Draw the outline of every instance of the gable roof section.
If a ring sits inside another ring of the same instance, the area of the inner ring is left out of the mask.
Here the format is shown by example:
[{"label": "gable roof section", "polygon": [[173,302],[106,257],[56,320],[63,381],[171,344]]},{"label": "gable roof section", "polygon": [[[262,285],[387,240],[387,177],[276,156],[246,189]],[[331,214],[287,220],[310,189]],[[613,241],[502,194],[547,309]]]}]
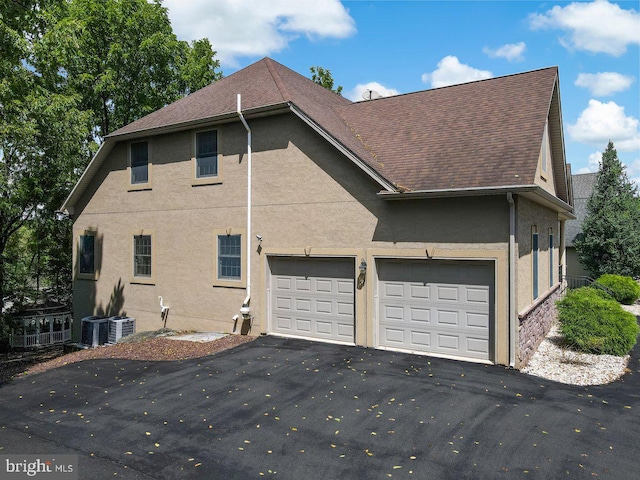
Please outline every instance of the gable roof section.
[{"label": "gable roof section", "polygon": [[107,137],[119,137],[134,134],[150,133],[159,129],[191,124],[198,121],[204,121],[230,115],[237,117],[236,111],[237,107],[236,100],[238,94],[242,95],[242,111],[286,104],[294,100],[303,104],[306,96],[307,103],[317,104],[317,108],[331,109],[351,102],[327,90],[269,58],[265,58],[237,72],[195,92],[112,133]]},{"label": "gable roof section", "polygon": [[572,247],[576,238],[582,231],[582,225],[587,213],[587,206],[588,200],[592,193],[597,179],[597,173],[580,174],[572,175],[575,214],[577,218],[572,220],[567,221],[565,228],[566,230],[566,246]]},{"label": "gable roof section", "polygon": [[475,82],[363,102],[353,103],[267,57],[253,64],[110,134],[67,199],[63,208],[73,207],[115,142],[218,121],[237,121],[237,93],[242,95],[242,110],[246,117],[290,110],[300,117],[382,185],[388,193],[486,189],[533,186],[545,122],[550,117],[556,176],[556,185],[560,185],[560,199],[567,202],[567,185],[556,67]]},{"label": "gable roof section", "polygon": [[381,171],[398,185],[399,190],[426,191],[466,188],[483,188],[516,185],[532,185],[534,181],[543,132],[551,101],[557,74],[555,67],[532,72],[358,103],[341,109],[341,115],[356,133],[366,139],[367,144],[384,166]]}]

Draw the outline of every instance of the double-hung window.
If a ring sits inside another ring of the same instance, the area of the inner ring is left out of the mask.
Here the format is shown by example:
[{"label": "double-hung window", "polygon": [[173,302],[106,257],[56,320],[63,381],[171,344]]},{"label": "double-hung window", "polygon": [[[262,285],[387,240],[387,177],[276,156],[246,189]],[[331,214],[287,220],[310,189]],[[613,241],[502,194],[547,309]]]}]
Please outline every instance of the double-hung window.
[{"label": "double-hung window", "polygon": [[217,241],[218,267],[217,278],[221,280],[241,281],[242,277],[242,254],[241,235],[217,235]]},{"label": "double-hung window", "polygon": [[197,132],[195,138],[196,145],[195,166],[196,170],[195,174],[197,179],[212,177],[218,176],[218,151],[217,130],[204,131]]},{"label": "double-hung window", "polygon": [[133,276],[135,277],[151,279],[152,275],[152,240],[151,235],[135,235],[133,238]]},{"label": "double-hung window", "polygon": [[147,141],[146,141],[131,143],[130,146],[130,168],[131,176],[130,181],[132,185],[143,184],[147,184],[149,181],[149,150]]}]

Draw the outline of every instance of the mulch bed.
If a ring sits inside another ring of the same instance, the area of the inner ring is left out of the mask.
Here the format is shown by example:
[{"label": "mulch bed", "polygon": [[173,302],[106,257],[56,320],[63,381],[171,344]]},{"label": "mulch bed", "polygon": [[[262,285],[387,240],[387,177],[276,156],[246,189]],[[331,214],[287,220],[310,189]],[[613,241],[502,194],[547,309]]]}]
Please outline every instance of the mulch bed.
[{"label": "mulch bed", "polygon": [[173,361],[204,357],[252,341],[255,337],[240,335],[228,335],[217,340],[206,342],[196,342],[170,339],[159,337],[143,338],[138,341],[131,341],[81,350],[72,353],[64,354],[62,346],[51,347],[25,352],[13,352],[0,356],[0,384],[16,378],[43,372],[48,370],[84,360],[109,358],[148,361]]}]

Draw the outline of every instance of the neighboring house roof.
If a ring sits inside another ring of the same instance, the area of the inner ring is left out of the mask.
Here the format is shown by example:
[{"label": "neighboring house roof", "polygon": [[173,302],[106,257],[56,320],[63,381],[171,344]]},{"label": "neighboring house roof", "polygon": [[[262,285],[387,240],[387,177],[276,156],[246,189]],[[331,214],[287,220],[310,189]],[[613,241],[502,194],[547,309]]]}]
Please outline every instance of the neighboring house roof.
[{"label": "neighboring house roof", "polygon": [[573,186],[574,206],[574,211],[576,219],[567,221],[565,226],[566,240],[566,247],[573,247],[575,239],[582,231],[582,225],[587,213],[587,206],[588,200],[592,193],[597,179],[597,173],[587,173],[585,174],[576,174],[571,177]]},{"label": "neighboring house roof", "polygon": [[556,194],[563,204],[569,204],[570,200],[563,141],[557,67],[552,67],[524,73],[363,102],[354,103],[336,94],[269,58],[265,58],[110,134],[63,206],[72,207],[116,141],[190,128],[206,123],[237,120],[237,94],[241,94],[243,114],[248,118],[287,110],[295,113],[380,183],[384,192],[393,194],[488,190],[507,187],[535,189],[535,177],[544,128],[548,117],[553,152]]}]

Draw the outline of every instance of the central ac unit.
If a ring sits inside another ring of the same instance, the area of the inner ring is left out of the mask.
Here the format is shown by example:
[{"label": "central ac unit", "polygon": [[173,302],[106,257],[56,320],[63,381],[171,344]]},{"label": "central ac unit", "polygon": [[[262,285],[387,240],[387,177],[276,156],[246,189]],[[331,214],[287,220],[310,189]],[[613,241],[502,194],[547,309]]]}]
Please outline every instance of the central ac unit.
[{"label": "central ac unit", "polygon": [[104,317],[94,316],[82,318],[81,333],[81,343],[93,347],[107,343],[108,337],[109,319]]},{"label": "central ac unit", "polygon": [[118,316],[109,318],[109,324],[108,343],[117,343],[118,340],[131,334],[135,333],[135,319],[128,317],[116,317]]}]

